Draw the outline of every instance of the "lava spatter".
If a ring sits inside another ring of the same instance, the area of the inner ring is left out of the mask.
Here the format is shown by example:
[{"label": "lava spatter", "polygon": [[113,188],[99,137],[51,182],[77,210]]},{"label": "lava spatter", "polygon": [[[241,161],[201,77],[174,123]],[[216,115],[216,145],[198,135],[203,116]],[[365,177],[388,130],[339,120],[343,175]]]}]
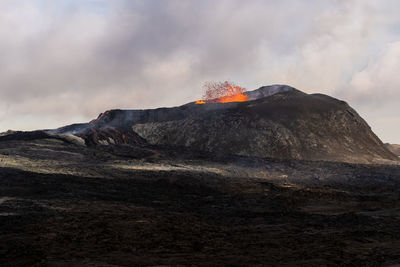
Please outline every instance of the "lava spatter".
[{"label": "lava spatter", "polygon": [[196,104],[217,103],[239,102],[243,102],[248,100],[248,96],[243,93],[246,92],[246,89],[235,84],[231,82],[226,81],[224,82],[208,82],[203,86],[206,90],[202,100],[195,101]]}]

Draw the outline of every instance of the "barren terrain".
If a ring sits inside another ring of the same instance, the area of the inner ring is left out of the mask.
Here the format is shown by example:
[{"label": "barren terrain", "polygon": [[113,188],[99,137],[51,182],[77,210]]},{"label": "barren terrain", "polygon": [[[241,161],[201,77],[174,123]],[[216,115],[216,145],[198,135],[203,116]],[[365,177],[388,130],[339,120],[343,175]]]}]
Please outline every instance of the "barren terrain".
[{"label": "barren terrain", "polygon": [[0,142],[0,266],[241,266],[388,266],[400,263],[400,168],[395,165],[370,165],[267,159],[233,156],[217,156],[209,153],[145,145],[134,149],[123,145],[91,148],[57,139],[38,139]]}]

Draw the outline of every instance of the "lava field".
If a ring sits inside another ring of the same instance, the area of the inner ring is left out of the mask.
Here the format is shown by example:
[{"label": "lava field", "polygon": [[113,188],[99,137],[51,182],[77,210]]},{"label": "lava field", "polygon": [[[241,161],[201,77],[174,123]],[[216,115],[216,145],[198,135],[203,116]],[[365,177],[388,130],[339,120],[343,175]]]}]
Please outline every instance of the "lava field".
[{"label": "lava field", "polygon": [[31,140],[9,140],[0,142],[0,266],[390,266],[400,262],[400,167],[395,165],[369,165],[315,161],[284,160],[237,156],[224,156],[190,150],[144,145],[133,148],[126,145],[90,147],[53,138],[40,138]]}]

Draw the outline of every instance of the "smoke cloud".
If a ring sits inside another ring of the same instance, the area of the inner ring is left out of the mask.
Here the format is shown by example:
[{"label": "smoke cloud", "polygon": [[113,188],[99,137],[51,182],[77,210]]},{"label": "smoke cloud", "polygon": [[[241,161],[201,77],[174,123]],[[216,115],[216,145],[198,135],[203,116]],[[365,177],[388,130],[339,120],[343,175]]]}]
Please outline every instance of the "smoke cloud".
[{"label": "smoke cloud", "polygon": [[398,71],[400,63],[400,3],[395,0],[350,0],[346,1],[322,0],[299,1],[253,0],[248,1],[234,0],[171,1],[155,0],[138,1],[134,0],[70,0],[62,1],[40,0],[0,0],[0,109],[0,130],[50,128],[61,126],[69,123],[88,121],[109,108],[149,108],[178,105],[201,98],[203,82],[231,80],[250,90],[273,83],[287,84],[309,93],[322,92],[345,100],[360,112],[380,137],[385,141],[400,143],[400,109],[396,101],[400,96]]}]

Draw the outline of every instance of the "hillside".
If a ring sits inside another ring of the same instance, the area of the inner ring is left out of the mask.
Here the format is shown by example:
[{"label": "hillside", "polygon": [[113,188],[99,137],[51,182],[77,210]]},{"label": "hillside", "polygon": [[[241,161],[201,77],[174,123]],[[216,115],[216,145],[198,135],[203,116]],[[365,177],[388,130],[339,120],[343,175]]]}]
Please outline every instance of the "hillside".
[{"label": "hillside", "polygon": [[346,102],[321,94],[307,94],[289,86],[281,85],[265,86],[247,93],[251,101],[224,103],[213,103],[198,105],[193,102],[179,107],[144,110],[110,110],[100,114],[98,118],[87,124],[73,125],[64,127],[50,132],[58,134],[72,133],[86,140],[87,145],[104,144],[130,144],[134,145],[146,142],[156,145],[183,146],[199,150],[216,153],[269,158],[317,160],[369,163],[397,160],[397,157],[390,152],[373,132],[366,122]]}]

